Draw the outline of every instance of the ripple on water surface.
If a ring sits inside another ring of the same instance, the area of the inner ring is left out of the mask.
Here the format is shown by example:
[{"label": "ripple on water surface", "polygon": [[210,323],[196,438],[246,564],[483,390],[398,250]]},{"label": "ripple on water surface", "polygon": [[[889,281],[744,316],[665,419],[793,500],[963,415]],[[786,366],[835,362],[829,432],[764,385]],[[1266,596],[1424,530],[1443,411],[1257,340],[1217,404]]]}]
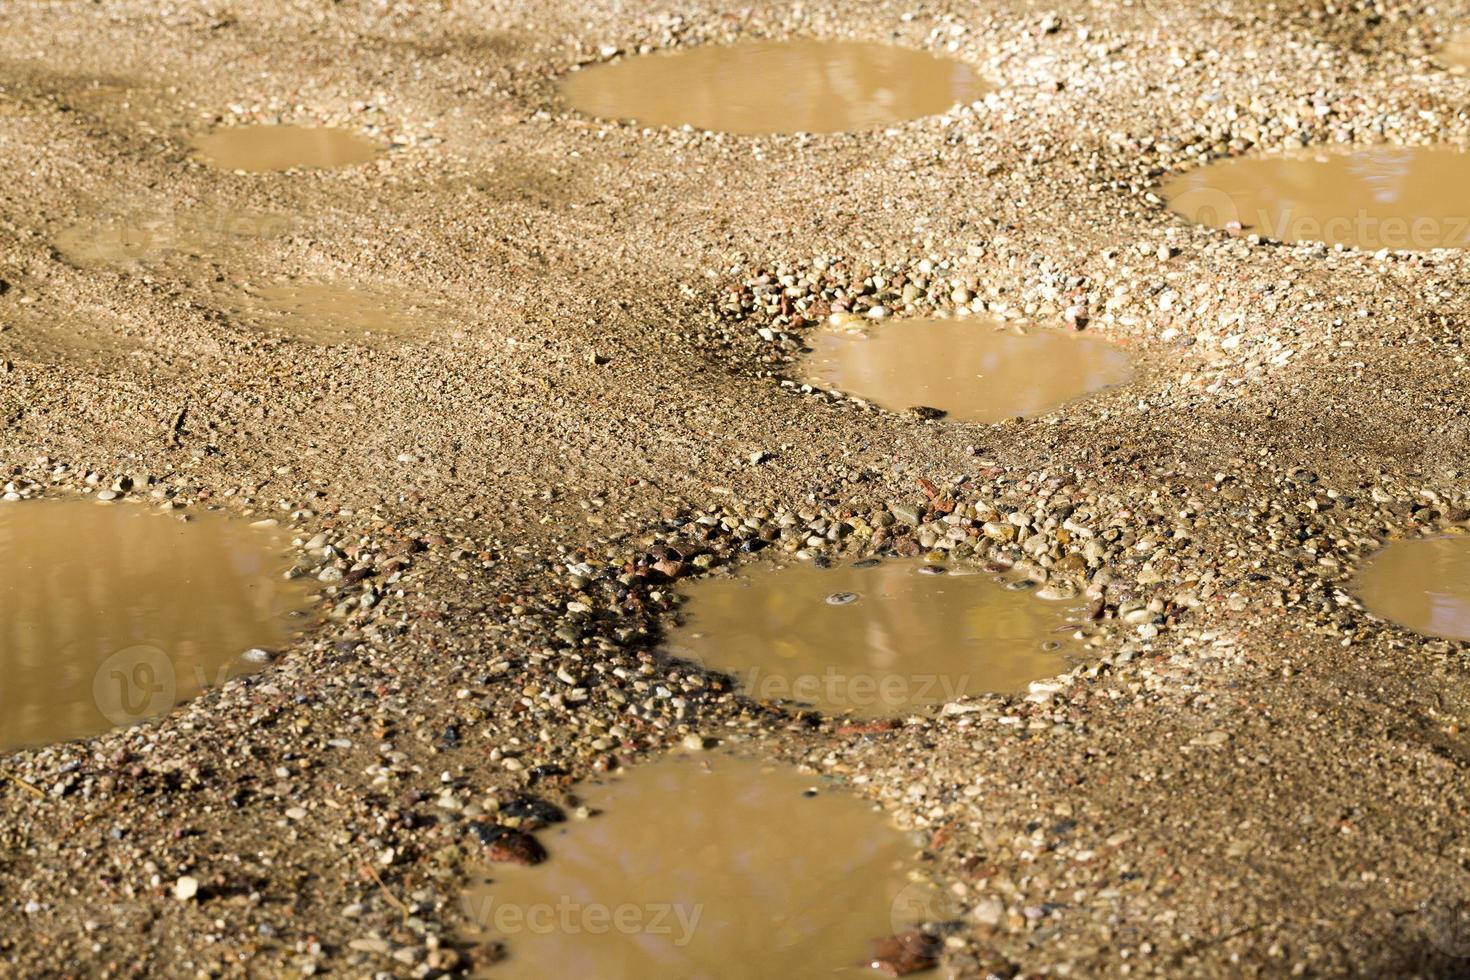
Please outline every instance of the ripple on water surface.
[{"label": "ripple on water surface", "polygon": [[535,867],[493,865],[492,878],[471,888],[464,905],[479,942],[504,942],[508,957],[480,974],[492,978],[597,978],[873,977],[859,966],[869,954],[871,940],[913,927],[932,900],[907,881],[916,849],[875,807],[841,791],[829,791],[818,777],[720,754],[670,757],[601,784],[581,786],[578,796],[597,816],[558,824],[540,835],[550,858]]},{"label": "ripple on water surface", "polygon": [[1196,223],[1287,242],[1319,242],[1370,249],[1415,250],[1470,247],[1470,153],[1447,147],[1374,146],[1354,149],[1239,158],[1214,163],[1168,180],[1161,189],[1171,209]]},{"label": "ripple on water surface", "polygon": [[1470,640],[1470,536],[1453,536],[1391,542],[1365,562],[1357,577],[1357,591],[1370,612],[1422,634],[1460,640]]},{"label": "ripple on water surface", "polygon": [[1082,602],[1039,598],[1025,579],[904,559],[867,560],[824,568],[814,565],[752,566],[733,576],[712,576],[689,583],[680,626],[672,632],[664,648],[669,654],[735,677],[746,694],[761,700],[783,700],[812,705],[826,712],[871,717],[894,715],[985,692],[1017,692],[1033,681],[1068,670],[1069,626],[1082,615]]},{"label": "ripple on water surface", "polygon": [[778,42],[752,41],[726,45],[706,45],[672,52],[637,56],[585,69],[569,76],[562,87],[569,104],[583,112],[604,118],[631,119],[648,126],[682,126],[747,135],[802,132],[821,133],[866,129],[939,113],[980,98],[990,89],[968,64],[897,46],[859,42],[799,40]]},{"label": "ripple on water surface", "polygon": [[325,169],[349,166],[373,159],[382,148],[376,142],[347,130],[325,127],[309,127],[289,125],[246,125],[218,129],[195,140],[193,146],[199,158],[216,167],[231,171],[266,172],[293,169]]},{"label": "ripple on water surface", "polygon": [[920,406],[942,410],[955,419],[988,423],[1047,412],[1085,394],[1129,380],[1133,361],[1127,353],[1106,341],[1049,328],[1022,328],[986,317],[853,322],[822,327],[806,340],[813,350],[803,361],[803,379],[820,387],[838,389],[896,411]]},{"label": "ripple on water surface", "polygon": [[243,656],[248,649],[278,649],[289,638],[292,615],[306,609],[305,588],[282,579],[289,565],[284,534],[215,515],[200,515],[188,521],[128,504],[106,505],[90,501],[37,501],[0,504],[0,559],[7,572],[0,580],[0,653],[4,682],[0,687],[0,749],[5,750],[94,735],[164,714],[181,700],[258,666]]}]

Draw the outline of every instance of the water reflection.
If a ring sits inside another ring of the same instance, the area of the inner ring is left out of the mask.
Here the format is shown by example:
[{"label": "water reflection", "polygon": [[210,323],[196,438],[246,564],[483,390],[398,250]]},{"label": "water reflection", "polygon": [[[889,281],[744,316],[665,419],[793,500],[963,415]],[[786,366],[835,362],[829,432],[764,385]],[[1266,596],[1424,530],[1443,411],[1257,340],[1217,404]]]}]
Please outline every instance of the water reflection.
[{"label": "water reflection", "polygon": [[304,590],[283,580],[282,537],[238,522],[204,516],[186,523],[133,506],[74,501],[0,503],[0,558],[6,570],[0,585],[0,750],[88,736],[160,715],[203,688],[254,668],[240,657],[248,648],[278,648],[288,637],[288,612],[304,607]]},{"label": "water reflection", "polygon": [[1213,164],[1168,180],[1162,189],[1171,209],[1197,223],[1290,242],[1313,241],[1372,249],[1463,248],[1470,244],[1470,154],[1453,148],[1383,146],[1328,153],[1306,153],[1234,159]]},{"label": "water reflection", "polygon": [[1107,342],[1054,329],[1036,328],[1026,331],[983,316],[942,319],[920,319],[824,327],[807,340],[813,350],[803,363],[803,379],[822,387],[842,390],[896,411],[918,406],[941,409],[956,419],[989,423],[1048,412],[1084,394],[1127,381],[1132,375],[1131,357]]},{"label": "water reflection", "polygon": [[1357,589],[1369,611],[1422,634],[1470,641],[1470,537],[1455,536],[1392,542],[1366,562],[1358,575]]},{"label": "water reflection", "polygon": [[590,978],[873,977],[860,967],[871,940],[913,925],[912,888],[905,879],[915,851],[878,811],[850,795],[826,791],[815,778],[745,760],[719,755],[671,758],[636,769],[609,783],[584,787],[584,803],[600,815],[541,832],[551,858],[536,867],[495,866],[492,879],[473,887],[464,904],[479,941],[504,941],[510,958],[482,972],[485,977]]},{"label": "water reflection", "polygon": [[689,584],[682,625],[667,639],[666,652],[735,676],[745,694],[764,700],[787,700],[814,705],[825,711],[871,717],[896,714],[988,691],[1015,692],[1034,680],[1065,671],[1063,628],[1082,611],[1079,603],[1038,600],[1022,582],[955,568],[941,575],[921,562],[895,559],[848,564],[827,569],[805,564],[786,567],[755,566],[732,577],[708,577]]},{"label": "water reflection", "polygon": [[978,99],[989,89],[967,64],[901,47],[867,43],[802,40],[781,42],[748,41],[730,45],[708,45],[670,53],[632,57],[569,75],[563,86],[566,99],[578,110],[605,118],[632,119],[649,126],[684,126],[741,134],[809,132],[820,133],[865,129],[933,114]]}]

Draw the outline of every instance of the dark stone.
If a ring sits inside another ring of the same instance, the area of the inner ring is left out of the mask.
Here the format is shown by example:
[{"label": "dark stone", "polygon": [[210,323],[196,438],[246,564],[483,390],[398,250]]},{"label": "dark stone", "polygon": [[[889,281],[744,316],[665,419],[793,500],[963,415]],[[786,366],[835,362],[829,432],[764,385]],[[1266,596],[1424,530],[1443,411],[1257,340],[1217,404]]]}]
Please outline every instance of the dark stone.
[{"label": "dark stone", "polygon": [[530,797],[521,797],[501,806],[499,813],[504,817],[535,821],[544,825],[566,821],[565,813],[557,806],[548,802]]},{"label": "dark stone", "polygon": [[375,574],[375,568],[367,567],[347,571],[342,581],[344,585],[352,585],[372,576]]},{"label": "dark stone", "polygon": [[474,821],[469,824],[470,833],[484,846],[487,861],[532,866],[540,863],[548,857],[546,851],[536,839],[528,834],[497,824]]},{"label": "dark stone", "polygon": [[898,977],[931,969],[937,965],[942,941],[914,929],[908,932],[872,941],[872,955],[867,965],[887,976]]}]

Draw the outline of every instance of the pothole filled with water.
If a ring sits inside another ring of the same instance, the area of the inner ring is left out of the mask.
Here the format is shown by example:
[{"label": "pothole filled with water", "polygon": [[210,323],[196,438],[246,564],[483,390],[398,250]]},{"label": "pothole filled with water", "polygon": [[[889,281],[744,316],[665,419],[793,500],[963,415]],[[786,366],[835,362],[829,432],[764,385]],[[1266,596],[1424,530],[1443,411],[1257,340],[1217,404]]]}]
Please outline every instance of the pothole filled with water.
[{"label": "pothole filled with water", "polygon": [[803,132],[818,133],[857,131],[944,112],[957,104],[975,102],[991,89],[968,64],[901,47],[862,42],[800,40],[775,42],[751,41],[631,57],[575,72],[562,83],[566,99],[576,110],[607,119],[632,119],[645,126],[682,126],[747,135]]},{"label": "pothole filled with water", "polygon": [[255,670],[290,638],[292,623],[307,607],[306,588],[283,578],[290,565],[283,534],[207,513],[186,521],[129,504],[108,505],[90,501],[39,501],[0,504],[0,561],[7,572],[0,579],[0,751],[90,736],[161,716],[183,700],[235,676]]},{"label": "pothole filled with water", "polygon": [[143,216],[131,215],[75,224],[60,231],[53,240],[57,249],[68,261],[80,266],[135,263],[164,258],[173,255],[200,256],[209,254],[225,244],[284,237],[293,226],[292,220],[282,215],[242,212],[221,214]]},{"label": "pothole filled with water", "polygon": [[1461,30],[1451,33],[1447,40],[1435,53],[1437,57],[1452,73],[1463,74],[1470,71],[1470,30]]},{"label": "pothole filled with water", "polygon": [[424,336],[439,330],[445,322],[442,312],[436,307],[412,301],[384,290],[331,283],[284,282],[247,288],[244,299],[235,305],[234,311],[258,327],[326,345],[367,343],[375,340]]},{"label": "pothole filled with water", "polygon": [[1356,590],[1368,611],[1421,634],[1459,640],[1470,640],[1470,537],[1453,536],[1391,542],[1365,562],[1356,579]]},{"label": "pothole filled with water", "polygon": [[845,322],[825,325],[806,339],[813,351],[803,360],[803,380],[820,387],[837,389],[893,410],[934,409],[960,420],[989,423],[1047,412],[1083,395],[1131,379],[1132,358],[1109,342],[1056,329],[1035,327],[1025,329],[983,316],[874,322],[853,316]]},{"label": "pothole filled with water", "polygon": [[1376,250],[1463,248],[1470,246],[1470,153],[1447,147],[1380,146],[1329,152],[1299,152],[1274,156],[1239,158],[1215,163],[1168,180],[1161,190],[1171,209],[1193,222],[1241,234],[1255,234],[1283,242],[1318,242]]},{"label": "pothole filled with water", "polygon": [[670,757],[582,791],[583,803],[598,815],[559,824],[541,835],[550,857],[536,866],[492,865],[491,878],[473,885],[463,904],[477,942],[503,945],[506,959],[479,972],[484,977],[571,978],[872,977],[873,941],[905,931],[926,917],[931,893],[910,881],[916,848],[873,806],[794,771],[719,754]]},{"label": "pothole filled with water", "polygon": [[289,125],[247,125],[218,129],[193,141],[196,155],[205,162],[225,170],[252,172],[267,172],[294,169],[325,169],[349,166],[369,161],[378,155],[382,146],[367,137],[346,130],[328,127],[308,127]]},{"label": "pothole filled with water", "polygon": [[667,653],[734,677],[745,694],[757,699],[813,706],[826,713],[874,717],[898,715],[985,692],[1018,693],[1032,681],[1068,670],[1072,627],[1083,614],[1083,604],[1075,599],[1042,598],[1029,580],[957,566],[946,567],[908,559],[867,559],[825,568],[813,564],[751,567],[732,576],[711,576],[688,584],[680,623],[664,644]]}]

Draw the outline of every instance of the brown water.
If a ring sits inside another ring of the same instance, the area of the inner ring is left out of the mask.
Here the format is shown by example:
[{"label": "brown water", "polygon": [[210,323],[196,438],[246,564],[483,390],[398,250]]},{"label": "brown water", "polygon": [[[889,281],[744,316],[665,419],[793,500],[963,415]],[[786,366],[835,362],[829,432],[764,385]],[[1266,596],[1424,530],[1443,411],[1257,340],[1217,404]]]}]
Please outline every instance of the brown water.
[{"label": "brown water", "polygon": [[285,580],[284,536],[238,521],[203,514],[188,522],[132,504],[102,504],[89,500],[0,503],[0,665],[0,751],[85,737],[161,715],[202,689],[258,667],[241,656],[249,648],[278,649],[288,638],[289,613],[305,608],[304,589]]},{"label": "brown water", "polygon": [[329,283],[280,283],[252,288],[235,310],[260,327],[324,344],[363,343],[374,339],[411,337],[433,332],[444,324],[438,311],[380,290]]},{"label": "brown water", "polygon": [[633,57],[575,72],[564,81],[563,93],[572,107],[597,117],[634,120],[646,126],[683,126],[740,134],[821,133],[867,129],[938,113],[980,98],[990,89],[968,64],[897,46],[855,42],[799,40],[783,42],[748,41],[729,45],[707,45],[679,51]]},{"label": "brown water", "polygon": [[193,145],[200,159],[221,169],[254,172],[278,171],[296,168],[313,169],[344,167],[370,161],[380,152],[380,145],[364,136],[345,130],[327,127],[307,127],[287,125],[249,125],[221,128],[196,139]]},{"label": "brown water", "polygon": [[1462,30],[1452,34],[1446,42],[1437,53],[1439,59],[1454,73],[1461,74],[1470,69],[1470,31]]},{"label": "brown water", "polygon": [[876,976],[859,965],[869,953],[869,941],[910,927],[923,906],[906,876],[916,850],[875,808],[841,791],[829,791],[817,777],[722,755],[675,756],[634,770],[606,784],[583,787],[585,803],[600,815],[560,824],[540,833],[550,858],[536,867],[493,866],[493,879],[474,886],[464,900],[478,940],[504,942],[509,958],[482,971],[484,977],[621,980],[850,977]]},{"label": "brown water", "polygon": [[1132,358],[1108,342],[1055,329],[1032,327],[1025,330],[985,317],[958,317],[945,319],[904,319],[877,324],[867,321],[823,327],[807,340],[813,351],[804,361],[803,379],[818,386],[840,390],[896,411],[920,406],[942,410],[955,419],[988,423],[1048,412],[1081,395],[1127,381],[1132,375]]},{"label": "brown water", "polygon": [[1356,590],[1370,612],[1422,634],[1460,640],[1470,640],[1470,537],[1455,536],[1391,542],[1364,564],[1357,577]]},{"label": "brown water", "polygon": [[1372,249],[1464,248],[1470,245],[1470,153],[1444,147],[1379,146],[1332,152],[1305,152],[1222,161],[1170,179],[1162,189],[1171,209],[1196,223],[1287,242],[1308,241]]},{"label": "brown water", "polygon": [[226,243],[280,237],[288,234],[294,222],[283,215],[221,212],[195,215],[127,215],[75,224],[64,229],[54,238],[56,247],[68,261],[81,266],[136,263],[162,258],[172,255],[207,255]]},{"label": "brown water", "polygon": [[1031,681],[1066,671],[1067,632],[1058,632],[1082,613],[1080,603],[1044,600],[1030,594],[1029,583],[956,567],[942,574],[925,574],[942,567],[904,559],[871,560],[824,569],[810,564],[752,567],[734,576],[709,577],[689,583],[682,624],[672,632],[664,649],[670,654],[736,677],[744,693],[762,700],[784,700],[813,705],[825,712],[871,717],[899,714],[987,691],[1017,692]]}]

